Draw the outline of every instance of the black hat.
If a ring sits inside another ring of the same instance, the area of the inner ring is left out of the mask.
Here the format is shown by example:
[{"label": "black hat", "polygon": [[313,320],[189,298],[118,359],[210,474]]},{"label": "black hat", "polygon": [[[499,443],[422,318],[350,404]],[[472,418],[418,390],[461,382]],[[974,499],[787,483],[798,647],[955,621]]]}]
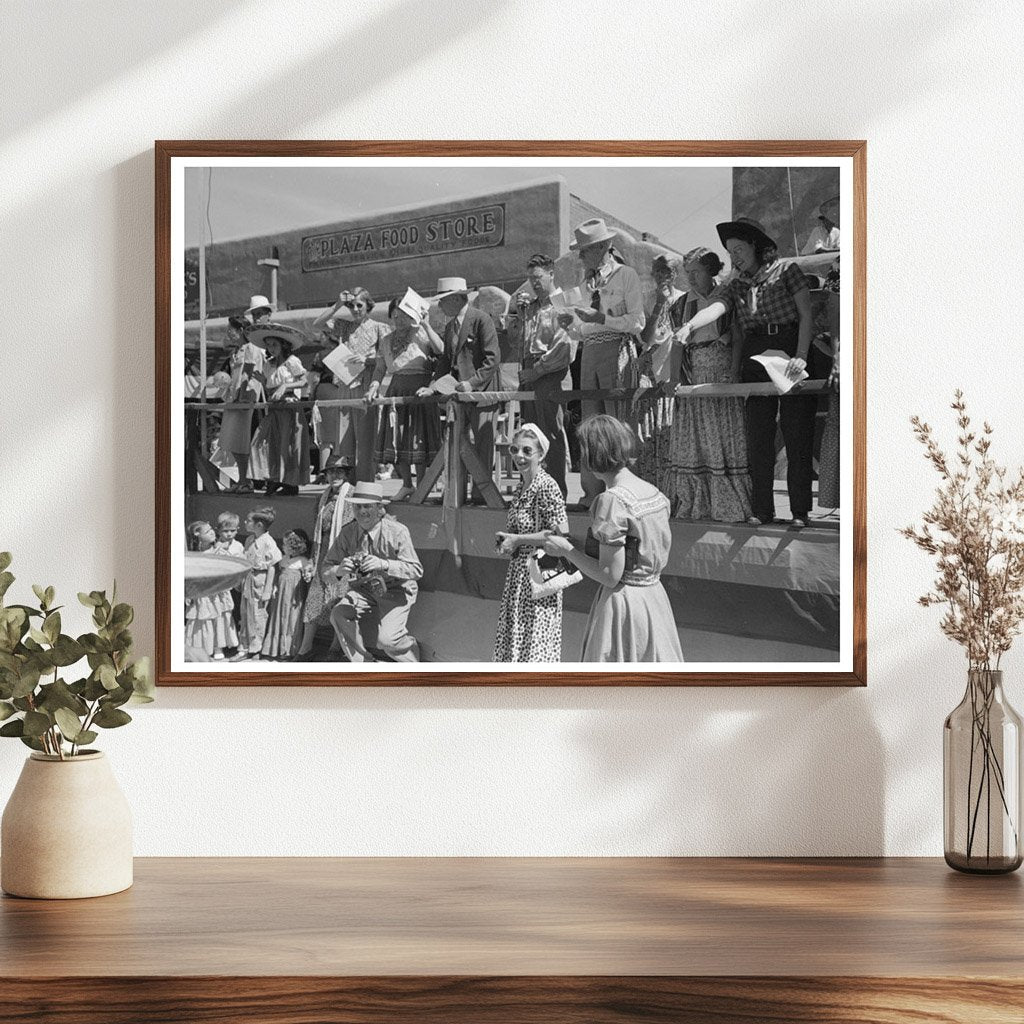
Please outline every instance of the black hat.
[{"label": "black hat", "polygon": [[716,224],[716,228],[723,246],[725,246],[729,238],[736,238],[754,245],[760,245],[770,248],[777,249],[777,244],[775,240],[768,236],[760,223],[749,218],[739,218],[734,221]]}]

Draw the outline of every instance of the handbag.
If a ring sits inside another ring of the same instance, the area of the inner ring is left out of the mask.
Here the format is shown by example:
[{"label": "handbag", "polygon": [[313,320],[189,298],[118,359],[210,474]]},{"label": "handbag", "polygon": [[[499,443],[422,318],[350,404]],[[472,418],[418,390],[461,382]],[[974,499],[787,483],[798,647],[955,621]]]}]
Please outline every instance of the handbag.
[{"label": "handbag", "polygon": [[532,599],[536,601],[545,599],[583,580],[582,574],[573,564],[558,556],[547,556],[539,549],[529,557],[529,575]]},{"label": "handbag", "polygon": [[[546,555],[543,549],[538,548],[529,557],[528,571],[530,582],[531,596],[533,600],[543,600],[583,580],[582,574],[573,564],[562,557]],[[534,508],[535,532],[540,533],[539,513],[535,503]]]}]

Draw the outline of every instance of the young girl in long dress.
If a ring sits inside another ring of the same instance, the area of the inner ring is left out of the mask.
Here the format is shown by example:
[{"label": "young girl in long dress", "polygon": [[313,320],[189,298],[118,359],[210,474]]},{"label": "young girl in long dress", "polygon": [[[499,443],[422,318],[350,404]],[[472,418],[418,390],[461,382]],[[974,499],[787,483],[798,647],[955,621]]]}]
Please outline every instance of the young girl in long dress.
[{"label": "young girl in long dress", "polygon": [[302,633],[302,615],[308,584],[307,579],[313,564],[308,556],[310,544],[308,535],[302,530],[293,530],[285,534],[283,541],[284,557],[277,563],[272,596],[268,612],[268,625],[262,649],[263,657],[271,659],[291,659],[298,649]]}]

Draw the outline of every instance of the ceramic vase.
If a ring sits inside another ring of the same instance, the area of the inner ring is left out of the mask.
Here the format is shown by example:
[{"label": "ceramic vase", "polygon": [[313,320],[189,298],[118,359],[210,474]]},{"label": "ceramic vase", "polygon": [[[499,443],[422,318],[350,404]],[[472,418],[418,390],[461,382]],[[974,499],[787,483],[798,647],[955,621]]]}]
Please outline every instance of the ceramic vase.
[{"label": "ceramic vase", "polygon": [[5,810],[0,827],[0,887],[10,895],[43,899],[70,899],[108,895],[130,888],[133,878],[132,826],[130,809],[103,752],[89,751],[62,760],[52,755],[33,753],[25,763]]}]

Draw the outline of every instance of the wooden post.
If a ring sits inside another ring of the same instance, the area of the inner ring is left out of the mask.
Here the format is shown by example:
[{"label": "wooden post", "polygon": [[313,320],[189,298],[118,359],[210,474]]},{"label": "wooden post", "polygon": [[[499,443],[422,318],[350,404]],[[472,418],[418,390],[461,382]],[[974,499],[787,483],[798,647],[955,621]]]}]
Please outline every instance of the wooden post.
[{"label": "wooden post", "polygon": [[448,420],[445,444],[446,467],[444,488],[443,505],[449,508],[460,508],[465,504],[466,496],[467,473],[462,456],[462,443],[467,427],[468,411],[470,407],[464,403],[453,401],[448,403]]}]

